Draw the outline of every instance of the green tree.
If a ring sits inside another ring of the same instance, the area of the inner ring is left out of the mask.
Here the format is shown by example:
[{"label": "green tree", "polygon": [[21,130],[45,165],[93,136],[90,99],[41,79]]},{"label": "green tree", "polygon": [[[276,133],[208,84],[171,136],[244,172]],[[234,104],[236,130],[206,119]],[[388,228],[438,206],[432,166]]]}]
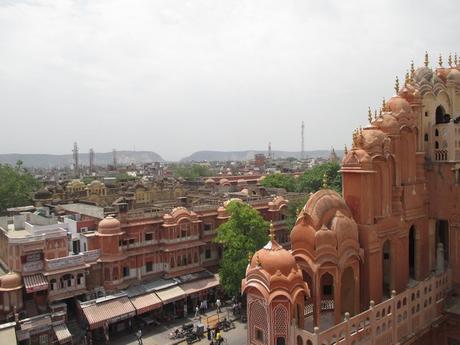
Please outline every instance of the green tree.
[{"label": "green tree", "polygon": [[253,208],[249,205],[238,201],[231,201],[226,208],[230,216],[229,220],[218,227],[215,242],[222,244],[223,248],[223,256],[220,262],[219,272],[221,284],[225,292],[229,295],[238,295],[240,292],[241,281],[244,277],[248,261],[248,254],[254,253],[265,245],[268,240],[267,231],[269,223],[264,220],[258,211]]},{"label": "green tree", "polygon": [[183,178],[189,180],[195,180],[201,177],[210,176],[211,172],[208,166],[199,164],[179,164],[172,166],[172,169],[174,176]]},{"label": "green tree", "polygon": [[297,219],[297,215],[298,211],[302,209],[305,205],[308,200],[309,196],[307,193],[306,195],[298,199],[292,201],[290,200],[287,206],[287,210],[288,212],[286,220],[285,220],[287,228],[288,228],[290,232],[294,226]]},{"label": "green tree", "polygon": [[342,184],[340,171],[340,164],[335,162],[326,162],[305,171],[303,175],[299,177],[298,182],[298,191],[303,192],[309,193],[313,193],[317,191],[322,187],[324,174],[327,174],[328,180],[328,188],[336,191],[341,194],[342,188]]},{"label": "green tree", "polygon": [[22,162],[18,161],[14,167],[7,164],[0,164],[0,213],[4,213],[7,208],[22,206],[32,203],[32,194],[39,186],[38,181],[22,166]]},{"label": "green tree", "polygon": [[261,185],[265,187],[272,188],[283,188],[287,191],[289,192],[293,192],[297,190],[297,185],[296,180],[292,175],[277,173],[276,174],[272,174],[267,176],[262,180]]}]

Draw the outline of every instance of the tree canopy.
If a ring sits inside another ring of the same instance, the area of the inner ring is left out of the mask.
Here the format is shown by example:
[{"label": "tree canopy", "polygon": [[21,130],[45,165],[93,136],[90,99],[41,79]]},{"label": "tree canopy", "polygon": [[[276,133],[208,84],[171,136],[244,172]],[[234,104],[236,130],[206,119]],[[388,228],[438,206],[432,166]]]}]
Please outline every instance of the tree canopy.
[{"label": "tree canopy", "polygon": [[32,203],[32,193],[38,188],[39,184],[37,180],[22,166],[22,162],[18,161],[14,167],[7,164],[0,164],[0,214],[5,212],[7,208],[22,206]]},{"label": "tree canopy", "polygon": [[172,167],[173,175],[177,177],[181,177],[188,180],[195,180],[201,177],[210,176],[211,172],[208,166],[199,164],[177,164]]},{"label": "tree canopy", "polygon": [[278,173],[274,174],[272,174],[267,176],[261,181],[261,185],[265,187],[283,188],[287,191],[289,192],[293,192],[297,191],[298,187],[297,182],[294,176],[286,174]]},{"label": "tree canopy", "polygon": [[299,177],[298,182],[298,191],[301,192],[313,193],[317,191],[322,187],[324,175],[327,174],[328,184],[328,188],[336,191],[341,194],[342,188],[342,184],[340,171],[340,164],[335,162],[326,162],[307,170]]},{"label": "tree canopy", "polygon": [[229,295],[240,295],[241,280],[245,277],[245,272],[248,262],[248,255],[254,253],[265,245],[268,240],[267,230],[269,225],[262,217],[259,212],[247,204],[236,201],[231,201],[226,208],[230,216],[229,220],[218,227],[217,231],[217,235],[214,241],[223,245],[223,256],[220,262],[220,267],[219,272],[221,284],[225,292]]},{"label": "tree canopy", "polygon": [[323,183],[324,174],[326,174],[328,178],[328,188],[332,189],[340,193],[342,188],[341,176],[339,172],[340,168],[339,163],[333,162],[327,162],[306,170],[302,175],[297,178],[291,175],[285,174],[277,174],[269,175],[262,180],[261,184],[266,187],[283,188],[289,192],[296,192],[313,193],[320,189]]}]

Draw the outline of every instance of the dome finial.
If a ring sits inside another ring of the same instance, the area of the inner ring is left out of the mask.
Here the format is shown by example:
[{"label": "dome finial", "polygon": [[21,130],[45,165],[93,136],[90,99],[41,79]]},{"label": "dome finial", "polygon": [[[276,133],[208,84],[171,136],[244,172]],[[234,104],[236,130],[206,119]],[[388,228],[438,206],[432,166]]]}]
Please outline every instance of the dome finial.
[{"label": "dome finial", "polygon": [[443,63],[442,55],[440,53],[438,60],[439,67],[442,67]]},{"label": "dome finial", "polygon": [[382,104],[382,113],[385,109],[386,103],[385,98],[386,97],[383,97]]},{"label": "dome finial", "polygon": [[271,241],[274,241],[275,239],[275,229],[272,221],[270,221],[270,229],[269,227],[270,234],[269,236]]},{"label": "dome finial", "polygon": [[415,73],[415,69],[413,60],[411,60],[410,69],[410,77],[411,81],[413,80]]},{"label": "dome finial", "polygon": [[456,52],[454,55],[454,63],[456,67],[458,65],[457,54]]},{"label": "dome finial", "polygon": [[405,80],[405,85],[411,84],[410,83],[410,76],[409,71],[406,71]]},{"label": "dome finial", "polygon": [[377,120],[378,116],[377,111],[377,109],[374,109],[374,120]]},{"label": "dome finial", "polygon": [[424,66],[427,67],[428,67],[429,63],[429,60],[428,53],[426,50],[424,58]]},{"label": "dome finial", "polygon": [[372,122],[372,112],[370,107],[368,107],[368,121],[370,125]]},{"label": "dome finial", "polygon": [[452,59],[452,55],[450,52],[448,58],[448,63],[449,67],[452,67],[452,63],[453,63]]},{"label": "dome finial", "polygon": [[327,173],[324,173],[322,183],[323,181],[322,186],[323,189],[328,189],[328,177]]},{"label": "dome finial", "polygon": [[347,155],[348,153],[348,149],[346,143],[344,146],[344,154]]},{"label": "dome finial", "polygon": [[396,95],[397,94],[399,93],[399,88],[400,88],[399,84],[399,80],[398,76],[396,76],[395,83],[395,87],[394,87]]}]

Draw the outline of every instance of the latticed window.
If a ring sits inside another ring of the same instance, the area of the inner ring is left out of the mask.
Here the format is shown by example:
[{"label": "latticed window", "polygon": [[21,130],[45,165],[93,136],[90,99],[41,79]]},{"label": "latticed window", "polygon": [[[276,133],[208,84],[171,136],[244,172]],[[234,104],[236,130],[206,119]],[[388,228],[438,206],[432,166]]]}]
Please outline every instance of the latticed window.
[{"label": "latticed window", "polygon": [[251,333],[252,338],[258,342],[264,343],[264,339],[266,339],[267,333],[267,314],[265,308],[260,301],[256,301],[251,304],[250,311],[250,315],[251,321],[254,327],[252,334]]},{"label": "latticed window", "polygon": [[277,335],[287,335],[288,326],[287,323],[288,317],[288,313],[287,308],[283,305],[278,305],[274,308],[273,313],[273,318],[274,334]]}]

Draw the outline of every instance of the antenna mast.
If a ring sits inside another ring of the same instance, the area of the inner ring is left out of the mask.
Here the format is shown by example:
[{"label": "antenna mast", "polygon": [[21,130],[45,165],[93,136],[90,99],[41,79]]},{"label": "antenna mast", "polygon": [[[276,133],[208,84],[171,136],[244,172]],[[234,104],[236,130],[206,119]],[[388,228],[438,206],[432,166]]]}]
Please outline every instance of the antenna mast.
[{"label": "antenna mast", "polygon": [[94,172],[95,155],[94,150],[91,148],[90,147],[89,154],[89,171],[90,173]]},{"label": "antenna mast", "polygon": [[80,176],[79,175],[79,164],[78,147],[77,142],[74,142],[74,147],[72,153],[73,151],[74,168],[74,172],[76,177]]}]

